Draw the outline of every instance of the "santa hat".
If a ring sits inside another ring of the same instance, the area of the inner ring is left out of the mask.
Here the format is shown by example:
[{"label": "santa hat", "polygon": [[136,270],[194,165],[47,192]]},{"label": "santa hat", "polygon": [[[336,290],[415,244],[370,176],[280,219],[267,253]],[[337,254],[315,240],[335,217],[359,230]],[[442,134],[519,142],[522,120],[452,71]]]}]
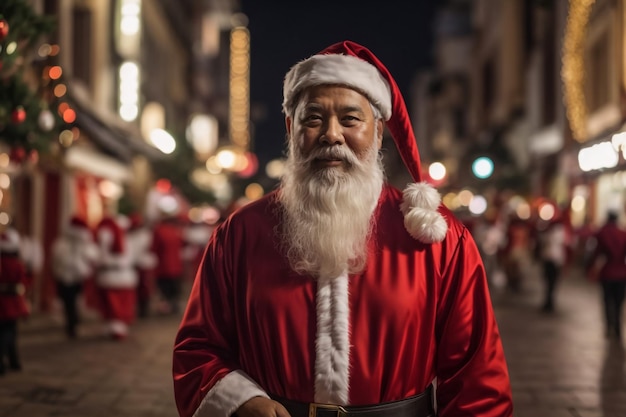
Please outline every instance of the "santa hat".
[{"label": "santa hat", "polygon": [[420,158],[415,137],[404,99],[394,79],[386,68],[370,50],[356,43],[349,41],[343,41],[332,45],[315,55],[300,62],[291,68],[285,77],[283,89],[283,111],[287,114],[291,112],[299,94],[306,88],[319,85],[334,84],[347,86],[363,94],[380,110],[404,163],[415,182],[407,186],[403,193],[403,201],[400,208],[404,215],[405,227],[413,237],[425,243],[442,242],[447,232],[447,222],[438,210],[441,200],[439,193],[429,184],[422,181]]},{"label": "santa hat", "polygon": [[93,236],[91,231],[86,221],[82,218],[78,216],[72,216],[69,221],[67,228],[67,234],[70,236],[74,236],[85,241],[92,240]]},{"label": "santa hat", "polygon": [[96,231],[98,242],[112,253],[120,254],[124,252],[124,231],[114,218],[106,217],[100,221]]},{"label": "santa hat", "polygon": [[6,228],[0,235],[0,251],[3,252],[12,252],[12,253],[20,251],[20,238],[19,234],[16,229],[10,228]]},{"label": "santa hat", "polygon": [[80,229],[88,229],[89,227],[86,221],[80,217],[76,216],[72,216],[69,222],[69,227]]}]

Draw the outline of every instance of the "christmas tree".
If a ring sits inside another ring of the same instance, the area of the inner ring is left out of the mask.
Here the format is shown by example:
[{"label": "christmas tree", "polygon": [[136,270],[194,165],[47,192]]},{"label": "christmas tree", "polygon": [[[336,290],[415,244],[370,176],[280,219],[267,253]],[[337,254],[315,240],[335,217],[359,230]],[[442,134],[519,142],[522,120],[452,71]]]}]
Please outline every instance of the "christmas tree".
[{"label": "christmas tree", "polygon": [[31,160],[37,158],[39,152],[47,152],[54,141],[58,140],[60,131],[68,128],[67,123],[73,121],[72,113],[65,114],[64,110],[71,110],[63,101],[65,87],[62,83],[62,69],[55,63],[59,50],[58,46],[45,43],[45,36],[53,32],[55,22],[54,17],[37,14],[28,0],[0,0],[0,145],[4,148],[8,147],[14,162],[21,162],[27,158]]}]

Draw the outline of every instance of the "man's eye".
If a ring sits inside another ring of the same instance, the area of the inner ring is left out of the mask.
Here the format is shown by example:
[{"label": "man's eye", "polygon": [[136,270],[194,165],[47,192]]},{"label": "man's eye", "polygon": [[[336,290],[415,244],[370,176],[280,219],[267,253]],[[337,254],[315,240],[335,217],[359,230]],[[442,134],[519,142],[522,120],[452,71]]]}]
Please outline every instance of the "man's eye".
[{"label": "man's eye", "polygon": [[302,119],[302,123],[308,123],[315,122],[321,120],[321,116],[316,114],[310,114],[312,115],[307,115]]},{"label": "man's eye", "polygon": [[352,124],[360,121],[361,120],[359,117],[351,115],[347,115],[343,117],[342,118],[342,122],[345,124]]}]

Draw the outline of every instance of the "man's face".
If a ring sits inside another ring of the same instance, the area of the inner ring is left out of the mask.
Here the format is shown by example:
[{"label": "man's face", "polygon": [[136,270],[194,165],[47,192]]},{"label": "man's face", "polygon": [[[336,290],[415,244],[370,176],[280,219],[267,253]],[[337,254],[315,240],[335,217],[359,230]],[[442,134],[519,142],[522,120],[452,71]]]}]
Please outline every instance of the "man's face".
[{"label": "man's face", "polygon": [[307,158],[311,153],[315,155],[322,149],[340,149],[344,152],[322,152],[311,161],[311,167],[315,169],[334,168],[348,169],[350,164],[343,156],[348,149],[362,162],[374,144],[379,150],[382,142],[383,124],[381,119],[375,119],[369,100],[363,95],[349,88],[339,86],[323,85],[309,88],[302,93],[302,97],[295,110],[293,118],[286,116],[286,128],[293,146],[297,147],[302,157]]}]

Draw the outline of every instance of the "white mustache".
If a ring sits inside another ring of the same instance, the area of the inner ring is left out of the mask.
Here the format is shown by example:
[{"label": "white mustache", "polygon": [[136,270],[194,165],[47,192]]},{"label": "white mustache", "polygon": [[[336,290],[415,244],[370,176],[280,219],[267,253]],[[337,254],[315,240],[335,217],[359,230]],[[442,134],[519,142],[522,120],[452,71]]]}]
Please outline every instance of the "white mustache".
[{"label": "white mustache", "polygon": [[330,147],[323,147],[317,148],[313,151],[305,158],[304,163],[310,163],[317,159],[331,159],[342,160],[346,162],[351,165],[358,164],[359,161],[355,154],[350,150],[343,147],[332,146]]}]

